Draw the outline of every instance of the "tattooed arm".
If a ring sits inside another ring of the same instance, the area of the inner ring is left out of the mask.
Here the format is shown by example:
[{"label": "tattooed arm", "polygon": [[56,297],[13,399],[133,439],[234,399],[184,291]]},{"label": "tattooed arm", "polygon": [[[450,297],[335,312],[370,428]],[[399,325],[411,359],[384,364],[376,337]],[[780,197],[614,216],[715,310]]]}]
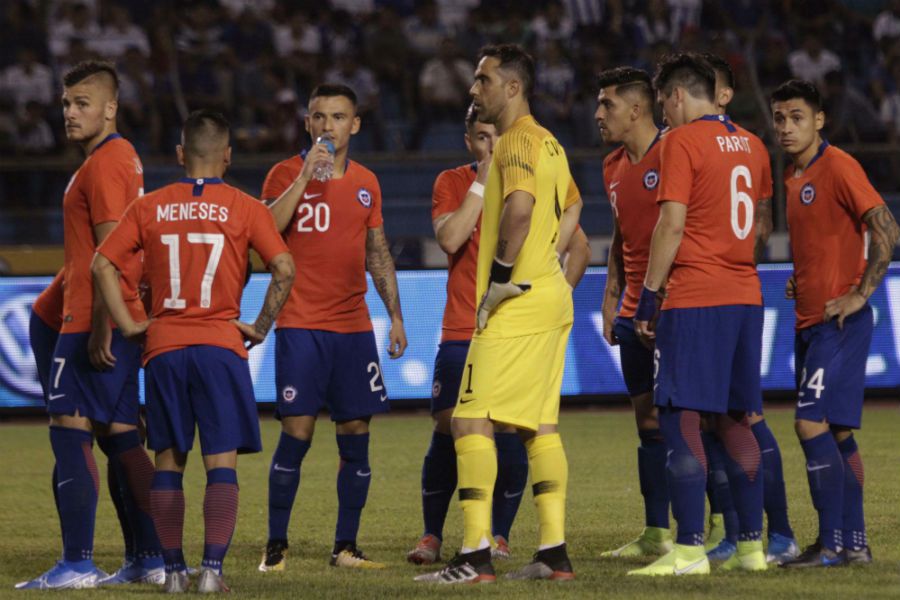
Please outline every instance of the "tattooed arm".
[{"label": "tattooed arm", "polygon": [[609,251],[608,270],[601,310],[603,321],[603,337],[611,346],[619,344],[614,333],[614,322],[617,312],[619,302],[626,285],[622,246],[622,239],[617,220],[614,213],[613,218],[613,233],[611,245]]},{"label": "tattooed arm", "polygon": [[754,262],[758,265],[765,257],[765,253],[767,242],[773,230],[772,209],[772,198],[764,198],[759,200],[756,209],[756,233],[754,249]]},{"label": "tattooed arm", "polygon": [[268,332],[287,299],[290,293],[295,275],[295,267],[293,259],[290,253],[285,252],[275,256],[269,264],[268,267],[272,275],[261,310],[253,324],[244,323],[237,320],[232,321],[240,330],[250,347],[261,343],[265,338]]},{"label": "tattooed arm", "polygon": [[880,284],[889,266],[893,251],[900,235],[900,229],[887,206],[881,205],[866,212],[862,219],[867,225],[870,238],[867,250],[867,264],[861,279],[859,286],[855,286],[846,294],[828,301],[825,306],[825,321],[837,317],[839,328],[842,328],[844,319],[861,309]]},{"label": "tattooed arm", "polygon": [[393,359],[402,356],[407,346],[407,342],[400,303],[398,287],[394,264],[382,226],[368,229],[366,243],[366,257],[367,267],[377,291],[391,319],[389,354]]}]

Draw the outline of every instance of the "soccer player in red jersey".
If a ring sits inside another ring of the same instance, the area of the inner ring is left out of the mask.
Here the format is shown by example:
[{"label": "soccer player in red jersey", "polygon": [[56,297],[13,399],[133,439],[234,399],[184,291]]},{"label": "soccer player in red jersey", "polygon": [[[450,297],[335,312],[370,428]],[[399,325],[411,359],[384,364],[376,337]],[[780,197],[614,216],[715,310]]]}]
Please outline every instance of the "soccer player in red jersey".
[{"label": "soccer player in red jersey", "polygon": [[[475,325],[476,274],[483,192],[491,162],[493,148],[498,139],[494,125],[477,122],[477,112],[470,108],[466,118],[465,143],[475,162],[442,172],[435,181],[432,200],[432,219],[437,241],[448,256],[447,296],[440,345],[435,361],[431,405],[431,410],[435,423],[433,435],[422,467],[422,496],[424,533],[414,549],[407,554],[408,561],[417,564],[431,564],[439,560],[443,528],[449,504],[457,485],[456,453],[451,435],[451,416],[457,400],[467,354]],[[493,558],[509,558],[509,534],[519,506],[528,475],[527,453],[514,427],[497,425],[494,438],[497,448],[498,474],[494,489],[492,509],[492,531],[496,545],[492,550]],[[563,253],[567,280],[574,289],[585,272],[590,256],[590,249],[585,233],[578,228]]]},{"label": "soccer player in red jersey", "polygon": [[[278,228],[287,243],[296,262],[298,274],[276,330],[276,364],[277,416],[282,422],[282,433],[271,462],[269,480],[269,536],[260,571],[283,570],[289,519],[300,480],[301,463],[310,446],[318,412],[326,405],[335,424],[341,465],[337,477],[338,515],[331,565],[354,568],[383,568],[383,564],[368,559],[355,544],[372,474],[368,458],[370,418],[389,409],[388,394],[381,373],[375,337],[365,297],[367,268],[391,319],[388,350],[392,359],[401,357],[407,345],[394,266],[383,230],[380,186],[374,173],[348,158],[349,140],[360,128],[355,92],[344,85],[322,84],[312,92],[305,124],[313,140],[327,139],[302,154],[274,165],[264,182],[262,197],[270,206]],[[332,164],[334,174],[326,181],[313,179],[317,169]]]},{"label": "soccer player in red jersey", "polygon": [[659,153],[661,133],[653,118],[654,93],[650,76],[644,71],[628,67],[620,67],[602,72],[597,79],[600,89],[595,117],[605,143],[622,144],[605,157],[603,168],[606,191],[612,208],[613,230],[602,309],[604,339],[612,346],[619,345],[622,372],[634,410],[640,444],[638,451],[638,474],[645,512],[645,527],[638,538],[614,550],[604,552],[602,556],[627,557],[665,554],[673,548],[669,524],[669,501],[665,478],[666,448],[659,427],[657,410],[653,403],[653,350],[640,341],[634,331],[633,318],[643,284],[650,248],[650,240],[659,212],[656,200],[660,171]]},{"label": "soccer player in red jersey", "polygon": [[819,520],[818,539],[797,558],[781,565],[790,568],[872,562],[867,540],[863,508],[863,465],[852,430],[860,428],[865,386],[866,363],[873,330],[873,313],[868,301],[884,277],[900,233],[893,216],[855,158],[820,137],[825,118],[818,89],[810,81],[790,80],[777,88],[770,99],[777,139],[792,161],[785,174],[787,217],[795,270],[788,282],[786,296],[796,301],[795,369],[798,399],[794,425],[805,455],[810,492]]},{"label": "soccer player in red jersey", "polygon": [[[50,416],[50,439],[56,461],[56,496],[64,546],[63,559],[43,575],[18,587],[30,589],[92,587],[100,583],[161,582],[164,576],[158,541],[149,512],[149,484],[154,472],[138,433],[139,412],[138,391],[139,349],[112,329],[104,303],[95,295],[90,273],[90,260],[96,248],[118,221],[129,202],[143,193],[142,165],[132,146],[116,132],[118,78],[113,65],[89,60],[77,65],[64,75],[62,103],[67,139],[81,146],[87,157],[68,183],[63,200],[64,248],[62,323],[48,378],[47,409]],[[99,478],[91,449],[95,433],[100,447],[109,458],[112,477],[110,489],[119,514],[125,517],[126,561],[120,570],[108,577],[93,564],[93,538]],[[121,286],[136,319],[145,316],[137,292],[141,258],[137,256],[122,268]]]},{"label": "soccer player in red jersey", "polygon": [[[760,450],[745,415],[761,411],[760,374],[761,342],[763,315],[761,289],[754,258],[755,211],[769,155],[760,140],[719,113],[715,99],[715,70],[699,55],[681,53],[667,57],[660,65],[654,84],[667,121],[673,128],[662,140],[659,194],[660,216],[653,234],[647,273],[635,316],[636,331],[647,340],[655,339],[655,402],[659,409],[660,426],[668,449],[667,478],[672,509],[679,526],[674,550],[647,567],[630,572],[635,575],[709,574],[709,564],[703,546],[706,463],[699,426],[701,412],[712,413],[715,429],[726,448],[726,465],[739,519],[738,551],[722,567],[727,570],[764,570],[767,566],[761,538],[763,493]],[[667,281],[659,324],[655,323],[660,288]]]},{"label": "soccer player in red jersey", "polygon": [[[259,424],[245,346],[261,343],[289,294],[295,265],[264,204],[221,181],[230,161],[228,122],[218,112],[202,110],[193,112],[185,122],[177,155],[187,177],[136,200],[97,252],[92,269],[113,318],[126,337],[146,336],[143,359],[145,365],[149,446],[156,451],[156,469],[151,492],[153,514],[166,561],[166,592],[183,592],[189,584],[182,548],[184,513],[183,474],[197,428],[207,479],[204,503],[205,545],[197,589],[201,592],[229,591],[222,579],[222,564],[234,531],[238,507],[237,454],[261,451]],[[145,274],[151,288],[151,319],[138,322],[127,308],[116,280],[116,270],[143,251]],[[249,247],[257,251],[273,275],[261,311],[252,325],[238,321]]]}]

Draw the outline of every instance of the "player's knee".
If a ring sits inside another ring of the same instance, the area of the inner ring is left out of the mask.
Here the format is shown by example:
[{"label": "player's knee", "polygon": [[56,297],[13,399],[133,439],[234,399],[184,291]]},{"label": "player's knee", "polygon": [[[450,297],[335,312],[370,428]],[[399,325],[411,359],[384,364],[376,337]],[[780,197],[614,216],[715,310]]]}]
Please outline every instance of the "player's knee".
[{"label": "player's knee", "polygon": [[706,468],[694,455],[688,452],[672,452],[669,456],[667,464],[667,469],[671,476],[681,480],[705,479],[706,475]]},{"label": "player's knee", "polygon": [[282,426],[282,431],[288,435],[302,441],[311,441],[315,427],[315,416],[295,416],[283,417],[281,422]]},{"label": "player's knee", "polygon": [[843,426],[831,425],[830,430],[833,436],[837,442],[842,442],[849,438],[853,435],[852,429]]},{"label": "player's knee", "polygon": [[800,440],[808,440],[830,431],[829,426],[827,422],[818,422],[801,419],[795,420],[795,432]]},{"label": "player's knee", "polygon": [[450,435],[451,431],[451,424],[453,409],[451,408],[436,412],[433,416],[434,420],[434,430],[445,435]]},{"label": "player's knee", "polygon": [[365,417],[365,418],[336,422],[336,431],[338,435],[358,435],[367,434],[369,431],[369,425],[370,417]]}]

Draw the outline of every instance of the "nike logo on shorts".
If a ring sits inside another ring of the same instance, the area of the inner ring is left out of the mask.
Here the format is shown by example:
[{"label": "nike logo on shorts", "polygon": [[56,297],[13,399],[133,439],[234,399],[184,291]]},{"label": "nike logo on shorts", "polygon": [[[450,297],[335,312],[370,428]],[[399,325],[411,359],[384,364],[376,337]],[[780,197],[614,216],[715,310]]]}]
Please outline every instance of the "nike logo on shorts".
[{"label": "nike logo on shorts", "polygon": [[386,394],[382,394],[380,397],[380,401],[382,402],[386,401],[388,397]]},{"label": "nike logo on shorts", "polygon": [[51,394],[48,396],[48,400],[50,401],[64,397],[65,397],[66,394]]},{"label": "nike logo on shorts", "polygon": [[462,404],[470,402],[475,400],[475,398],[464,399],[460,398],[459,401],[460,404]]},{"label": "nike logo on shorts", "polygon": [[798,408],[802,408],[808,406],[810,406],[815,404],[815,402],[806,402],[798,401],[797,406]]}]

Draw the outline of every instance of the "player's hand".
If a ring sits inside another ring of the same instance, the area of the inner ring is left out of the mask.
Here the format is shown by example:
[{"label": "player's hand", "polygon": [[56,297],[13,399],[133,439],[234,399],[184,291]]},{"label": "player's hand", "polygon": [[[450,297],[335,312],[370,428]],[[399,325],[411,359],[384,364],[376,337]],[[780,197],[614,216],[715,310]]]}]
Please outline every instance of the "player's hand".
[{"label": "player's hand", "polygon": [[858,290],[855,285],[847,293],[843,295],[828,301],[825,305],[824,317],[825,321],[829,321],[836,317],[838,328],[842,329],[845,318],[857,312],[865,306],[867,300]]},{"label": "player's hand", "polygon": [[99,371],[114,368],[116,363],[116,357],[111,353],[112,330],[110,325],[107,323],[99,327],[93,327],[88,339],[87,346],[89,361],[94,368]]},{"label": "player's hand", "polygon": [[259,333],[254,325],[243,322],[233,318],[230,322],[236,326],[243,336],[245,349],[249,349],[263,342],[265,338],[265,334]]},{"label": "player's hand", "polygon": [[148,319],[140,322],[136,322],[126,328],[120,328],[120,333],[128,340],[135,343],[142,344],[145,337],[146,332],[152,320]]},{"label": "player's hand", "polygon": [[655,332],[657,317],[655,316],[651,321],[634,321],[635,331],[642,344],[649,349],[653,349],[655,344]]},{"label": "player's hand", "polygon": [[614,346],[618,345],[619,341],[615,335],[614,331],[615,323],[615,319],[617,315],[617,311],[615,309],[611,310],[602,310],[603,330],[603,337],[610,346]]},{"label": "player's hand", "polygon": [[786,283],[785,294],[785,298],[790,299],[796,299],[796,290],[797,288],[795,276],[792,274]]},{"label": "player's hand", "polygon": [[389,343],[388,352],[391,359],[396,359],[402,357],[408,344],[404,326],[402,319],[394,318],[391,327],[389,334]]},{"label": "player's hand", "polygon": [[499,283],[491,281],[487,289],[480,302],[477,313],[477,326],[479,330],[485,329],[487,325],[489,316],[499,304],[508,299],[520,296],[531,289],[530,283],[526,282],[519,284],[510,282],[504,283]]},{"label": "player's hand", "polygon": [[665,296],[665,290],[651,290],[644,285],[636,311],[634,321],[634,327],[638,338],[645,347],[652,350],[655,343],[655,331],[660,311],[660,307]]},{"label": "player's hand", "polygon": [[304,158],[304,163],[298,178],[308,181],[312,180],[314,171],[317,166],[334,161],[334,156],[328,150],[325,144],[314,144]]}]

